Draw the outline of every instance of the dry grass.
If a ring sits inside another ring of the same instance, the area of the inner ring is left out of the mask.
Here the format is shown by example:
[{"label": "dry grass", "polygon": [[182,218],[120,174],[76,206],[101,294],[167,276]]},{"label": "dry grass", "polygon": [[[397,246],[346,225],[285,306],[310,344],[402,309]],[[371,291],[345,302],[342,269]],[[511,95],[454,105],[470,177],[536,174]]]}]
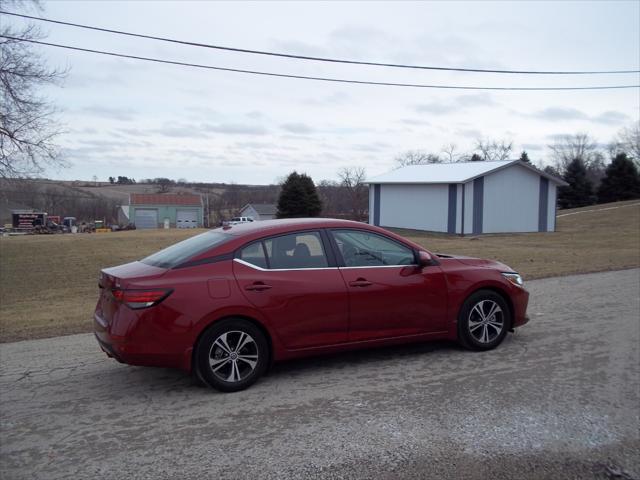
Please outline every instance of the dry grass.
[{"label": "dry grass", "polygon": [[[85,235],[32,236],[0,238],[0,341],[3,342],[90,331],[92,313],[97,297],[97,280],[100,269],[138,259],[161,248],[199,232],[192,230],[157,230]],[[433,251],[453,253],[498,259],[519,271],[528,279],[640,266],[640,205],[630,206],[638,201],[614,204],[627,207],[559,217],[557,233],[501,235],[491,235],[465,238],[411,231],[399,232]],[[604,205],[561,213],[606,208],[610,206]]]},{"label": "dry grass", "polygon": [[97,284],[99,272],[103,268],[128,262],[140,258],[201,231],[172,229],[152,231],[129,231],[99,234],[25,236],[0,238],[0,338],[2,342],[90,331],[92,314],[97,298]]}]

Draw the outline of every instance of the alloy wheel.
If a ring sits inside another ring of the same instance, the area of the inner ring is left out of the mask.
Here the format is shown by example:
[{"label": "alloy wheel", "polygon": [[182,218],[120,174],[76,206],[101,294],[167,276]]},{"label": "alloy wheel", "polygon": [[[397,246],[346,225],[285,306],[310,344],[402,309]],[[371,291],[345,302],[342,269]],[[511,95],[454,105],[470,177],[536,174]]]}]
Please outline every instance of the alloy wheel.
[{"label": "alloy wheel", "polygon": [[226,382],[234,383],[246,379],[255,369],[258,362],[258,347],[252,336],[245,332],[241,331],[229,331],[220,335],[213,343],[209,352],[209,362],[212,372],[217,378]]},{"label": "alloy wheel", "polygon": [[482,344],[488,344],[494,341],[501,333],[504,328],[504,314],[500,306],[494,300],[482,300],[474,305],[469,314],[468,321],[468,327],[470,335],[478,342]]}]

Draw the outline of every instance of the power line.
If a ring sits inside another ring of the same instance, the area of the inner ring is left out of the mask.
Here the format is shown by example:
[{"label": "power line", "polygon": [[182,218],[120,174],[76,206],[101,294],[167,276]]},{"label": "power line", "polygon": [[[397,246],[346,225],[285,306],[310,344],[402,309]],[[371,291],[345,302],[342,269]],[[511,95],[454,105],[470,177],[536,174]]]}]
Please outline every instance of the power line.
[{"label": "power line", "polygon": [[311,61],[383,67],[445,71],[485,73],[508,74],[557,75],[582,75],[605,74],[621,74],[640,73],[640,70],[612,70],[590,71],[552,71],[518,70],[485,69],[414,65],[351,60],[289,54],[285,53],[229,47],[156,36],[122,31],[57,20],[21,14],[0,10],[1,14],[85,29],[109,33],[185,45],[235,52],[293,59]]},{"label": "power line", "polygon": [[640,88],[640,85],[591,86],[577,87],[489,87],[420,84],[385,82],[367,81],[326,77],[307,76],[250,70],[230,68],[190,63],[118,53],[72,46],[15,37],[0,34],[0,37],[20,42],[24,42],[83,52],[130,59],[166,64],[221,71],[240,73],[273,77],[351,84],[384,86],[438,89],[461,90],[517,91],[557,91],[621,89]]}]

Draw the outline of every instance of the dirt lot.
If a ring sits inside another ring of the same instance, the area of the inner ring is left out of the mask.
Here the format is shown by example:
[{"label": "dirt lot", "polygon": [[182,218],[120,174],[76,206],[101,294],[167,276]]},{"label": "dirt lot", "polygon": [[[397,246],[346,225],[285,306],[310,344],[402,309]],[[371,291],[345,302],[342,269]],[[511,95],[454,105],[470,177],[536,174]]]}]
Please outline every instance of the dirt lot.
[{"label": "dirt lot", "polygon": [[450,343],[432,343],[357,352],[281,364],[249,390],[225,395],[195,385],[186,374],[176,371],[121,365],[103,355],[91,334],[0,344],[0,478],[17,480],[58,479],[283,479],[550,479],[640,479],[640,378],[639,269],[531,281],[530,321],[494,351],[480,353],[465,351]]},{"label": "dirt lot", "polygon": [[[141,258],[161,248],[199,232],[180,230],[160,230],[96,234],[14,237],[0,239],[0,342],[86,332],[91,329],[91,316],[97,295],[97,280],[100,269]],[[430,250],[499,259],[522,273],[526,279],[626,268],[640,266],[640,206],[636,201],[560,212],[564,214],[582,213],[559,217],[557,233],[502,235],[492,235],[464,238],[411,231],[400,231]]]}]

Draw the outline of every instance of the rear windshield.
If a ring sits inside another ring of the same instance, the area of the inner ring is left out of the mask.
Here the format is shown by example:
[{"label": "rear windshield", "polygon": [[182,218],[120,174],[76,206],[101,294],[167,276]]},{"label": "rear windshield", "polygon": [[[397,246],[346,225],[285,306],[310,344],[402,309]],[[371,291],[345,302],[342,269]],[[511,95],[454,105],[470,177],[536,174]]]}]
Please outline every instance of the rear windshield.
[{"label": "rear windshield", "polygon": [[149,256],[141,260],[142,263],[153,266],[163,268],[172,268],[195,256],[200,254],[212,248],[223,244],[232,238],[230,235],[216,231],[209,231],[175,244]]}]

